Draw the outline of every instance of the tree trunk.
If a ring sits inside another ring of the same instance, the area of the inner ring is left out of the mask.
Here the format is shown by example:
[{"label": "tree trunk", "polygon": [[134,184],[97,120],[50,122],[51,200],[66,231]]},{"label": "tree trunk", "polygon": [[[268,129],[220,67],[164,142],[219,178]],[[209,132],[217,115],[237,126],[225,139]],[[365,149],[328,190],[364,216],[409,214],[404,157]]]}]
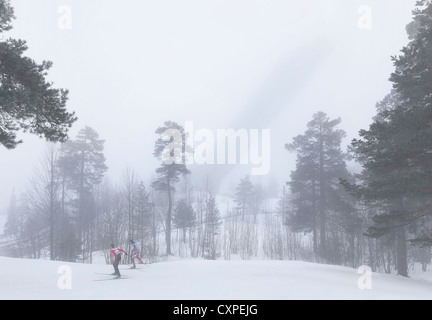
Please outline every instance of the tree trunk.
[{"label": "tree trunk", "polygon": [[373,249],[373,240],[369,238],[367,241],[368,241],[369,257],[369,265],[374,273],[376,270],[375,264],[376,265],[374,256],[375,254],[374,250]]},{"label": "tree trunk", "polygon": [[[406,226],[400,226],[396,231],[396,266],[398,271],[398,275],[400,275],[404,277],[408,277],[407,245],[406,232]],[[404,207],[403,198],[396,200],[393,210],[398,213],[402,215],[407,215],[406,211]],[[403,224],[403,220],[398,223]]]},{"label": "tree trunk", "polygon": [[319,188],[320,192],[319,201],[319,213],[320,235],[320,256],[325,259],[327,258],[326,237],[326,219],[325,196],[325,188],[324,165],[324,153],[323,138],[320,132],[320,140],[319,171]]},{"label": "tree trunk", "polygon": [[397,265],[398,275],[405,277],[408,277],[408,272],[407,251],[407,250],[406,227],[401,227],[397,232],[397,239],[396,243],[397,251]]},{"label": "tree trunk", "polygon": [[80,175],[79,196],[79,225],[78,238],[80,242],[82,257],[82,263],[85,263],[85,251],[84,230],[83,232],[84,226],[84,193],[84,173],[85,159],[85,155],[83,151],[81,157]]},{"label": "tree trunk", "polygon": [[316,258],[317,258],[318,253],[317,234],[317,215],[316,196],[316,192],[315,187],[316,189],[315,181],[314,179],[312,186],[313,190],[313,251]]},{"label": "tree trunk", "polygon": [[55,207],[54,209],[55,185],[54,187],[55,181],[54,182],[55,177],[54,175],[55,171],[55,167],[54,150],[51,150],[50,157],[50,202],[49,206],[50,234],[50,240],[49,238],[50,246],[50,260],[54,260],[55,258],[54,245],[54,239],[55,233],[54,235],[55,223],[55,211],[54,213]]},{"label": "tree trunk", "polygon": [[167,184],[168,204],[168,210],[166,220],[166,251],[167,255],[171,255],[171,230],[172,210],[172,196],[171,191],[170,180],[171,179],[167,178]]},{"label": "tree trunk", "polygon": [[422,267],[422,271],[425,272],[427,271],[427,266],[431,261],[431,254],[430,247],[426,247],[428,248],[421,248],[421,257]]}]

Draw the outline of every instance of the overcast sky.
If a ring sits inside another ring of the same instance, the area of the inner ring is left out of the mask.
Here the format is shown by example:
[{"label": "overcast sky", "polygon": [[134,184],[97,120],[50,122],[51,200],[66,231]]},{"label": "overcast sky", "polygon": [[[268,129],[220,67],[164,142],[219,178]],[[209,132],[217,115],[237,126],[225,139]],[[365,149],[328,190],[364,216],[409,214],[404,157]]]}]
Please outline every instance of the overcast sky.
[{"label": "overcast sky", "polygon": [[[72,139],[83,126],[89,125],[104,138],[109,178],[115,183],[127,167],[133,168],[148,184],[157,164],[152,155],[156,128],[168,119],[180,122],[193,121],[195,129],[271,129],[271,170],[268,176],[276,177],[280,183],[289,179],[290,171],[294,169],[295,156],[284,150],[284,144],[304,131],[313,114],[320,110],[328,113],[331,118],[342,117],[341,129],[348,131],[347,143],[363,128],[367,128],[375,112],[375,104],[390,91],[391,84],[387,81],[393,69],[391,59],[407,42],[405,27],[410,21],[415,0],[376,0],[372,1],[320,0],[297,1],[285,0],[166,0],[160,1],[126,0],[122,1],[104,0],[11,0],[17,18],[9,35],[27,41],[29,48],[26,55],[39,62],[50,59],[54,64],[48,78],[58,87],[70,89],[69,111],[75,111],[79,119],[71,131]],[[13,188],[19,193],[23,191],[46,148],[46,142],[35,137],[24,135],[24,143],[14,150],[0,149],[0,212],[6,208]],[[63,6],[71,10],[71,29],[63,29],[65,12],[58,10]],[[371,28],[361,28],[369,8],[371,15]],[[234,174],[224,171],[215,175],[220,179],[235,178]]]}]

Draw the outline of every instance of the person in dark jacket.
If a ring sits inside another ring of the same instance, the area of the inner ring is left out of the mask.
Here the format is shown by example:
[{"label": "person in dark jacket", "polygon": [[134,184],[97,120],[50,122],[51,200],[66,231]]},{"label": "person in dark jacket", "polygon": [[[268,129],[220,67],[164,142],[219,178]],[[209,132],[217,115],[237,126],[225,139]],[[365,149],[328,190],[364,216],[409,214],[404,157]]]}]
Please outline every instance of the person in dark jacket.
[{"label": "person in dark jacket", "polygon": [[114,256],[115,259],[113,264],[114,270],[115,271],[113,275],[117,276],[114,278],[120,278],[121,276],[118,266],[121,261],[122,254],[128,255],[127,254],[123,249],[114,247],[114,244],[111,244],[111,252]]}]

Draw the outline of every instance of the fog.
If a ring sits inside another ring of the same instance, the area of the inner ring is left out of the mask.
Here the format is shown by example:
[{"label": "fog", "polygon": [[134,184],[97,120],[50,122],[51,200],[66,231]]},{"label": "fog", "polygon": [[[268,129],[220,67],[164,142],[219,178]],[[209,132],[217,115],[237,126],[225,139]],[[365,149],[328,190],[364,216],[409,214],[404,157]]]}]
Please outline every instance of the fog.
[{"label": "fog", "polygon": [[[415,0],[391,1],[375,1],[367,7],[371,12],[370,28],[363,28],[361,23],[364,1],[342,1],[224,0],[212,1],[186,0],[178,1],[46,0],[42,1],[12,0],[16,18],[13,29],[7,36],[26,40],[29,47],[26,55],[39,62],[50,59],[54,64],[48,77],[58,87],[71,90],[68,110],[75,111],[79,119],[69,133],[72,138],[86,125],[96,130],[105,143],[109,179],[116,182],[127,167],[132,168],[148,184],[158,163],[153,156],[156,128],[168,119],[182,124],[192,120],[195,129],[269,129],[271,133],[271,164],[269,173],[260,179],[275,177],[282,186],[295,166],[295,156],[284,149],[284,144],[303,132],[313,113],[322,110],[332,118],[341,117],[341,128],[347,131],[346,145],[363,128],[367,128],[375,112],[375,104],[389,92],[391,85],[388,80],[393,67],[390,57],[397,54],[407,42],[405,27],[410,21]],[[13,150],[0,149],[0,212],[4,212],[14,188],[18,194],[23,191],[46,148],[46,141],[22,133],[24,143]],[[215,178],[228,184],[249,170],[247,166],[222,167],[215,165],[210,169]],[[59,10],[62,5],[70,9],[70,28],[64,28],[64,12]]]}]

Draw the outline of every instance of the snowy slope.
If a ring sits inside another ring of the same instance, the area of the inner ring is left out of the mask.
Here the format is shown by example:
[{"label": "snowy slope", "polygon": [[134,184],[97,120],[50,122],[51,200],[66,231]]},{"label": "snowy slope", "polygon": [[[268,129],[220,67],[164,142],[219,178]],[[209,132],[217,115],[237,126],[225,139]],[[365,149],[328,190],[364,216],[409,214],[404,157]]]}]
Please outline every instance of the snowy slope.
[{"label": "snowy slope", "polygon": [[[117,280],[99,281],[95,280],[112,278],[98,273],[112,273],[112,266],[101,264],[88,265],[37,260],[25,260],[6,258],[0,258],[1,271],[0,282],[0,299],[138,299],[161,300],[258,300],[319,299],[432,299],[432,283],[422,280],[407,279],[392,275],[372,274],[372,290],[359,290],[357,283],[360,276],[355,269],[291,261],[214,261],[192,260],[166,262],[143,266],[136,270],[130,270],[126,265],[120,266],[123,275],[131,278]],[[70,267],[71,274],[71,289],[61,289],[57,284],[63,285],[68,282],[63,281],[66,273],[57,273],[62,266]]]}]

